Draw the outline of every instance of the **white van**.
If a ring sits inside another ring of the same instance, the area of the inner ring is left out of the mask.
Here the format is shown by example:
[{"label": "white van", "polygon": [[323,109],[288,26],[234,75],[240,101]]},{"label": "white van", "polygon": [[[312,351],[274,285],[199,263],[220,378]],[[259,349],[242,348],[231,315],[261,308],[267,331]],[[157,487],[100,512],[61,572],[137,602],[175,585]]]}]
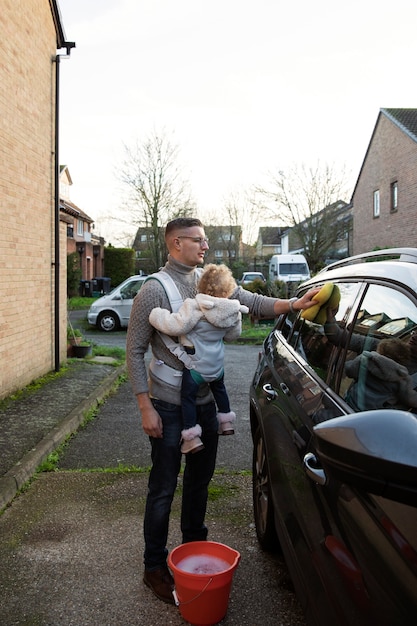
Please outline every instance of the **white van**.
[{"label": "white van", "polygon": [[133,303],[133,299],[145,280],[147,276],[139,275],[134,275],[127,279],[108,294],[99,298],[91,305],[87,315],[88,322],[92,325],[96,325],[100,329],[107,332],[127,327]]},{"label": "white van", "polygon": [[310,278],[310,271],[305,257],[300,254],[284,254],[280,255],[273,255],[270,260],[269,267],[269,278],[273,281],[282,281],[286,283],[293,282],[300,283]]}]

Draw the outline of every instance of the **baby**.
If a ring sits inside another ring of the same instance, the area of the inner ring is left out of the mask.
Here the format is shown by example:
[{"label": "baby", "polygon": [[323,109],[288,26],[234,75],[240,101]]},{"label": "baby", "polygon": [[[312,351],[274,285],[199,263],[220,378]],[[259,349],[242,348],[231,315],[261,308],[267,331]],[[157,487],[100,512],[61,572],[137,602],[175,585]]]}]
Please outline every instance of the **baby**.
[{"label": "baby", "polygon": [[162,333],[172,336],[180,336],[180,343],[183,348],[182,360],[185,366],[183,371],[181,395],[183,423],[181,452],[185,454],[197,452],[205,447],[200,438],[202,433],[201,426],[197,423],[196,398],[200,385],[208,382],[218,408],[219,434],[226,435],[234,434],[235,413],[231,411],[230,404],[224,381],[224,340],[229,341],[236,339],[241,333],[242,312],[247,313],[249,309],[237,300],[230,300],[230,296],[237,287],[230,269],[224,265],[209,264],[205,267],[198,284],[198,292],[195,299],[186,299],[178,311],[174,313],[158,307],[152,310],[149,319],[152,326]]}]

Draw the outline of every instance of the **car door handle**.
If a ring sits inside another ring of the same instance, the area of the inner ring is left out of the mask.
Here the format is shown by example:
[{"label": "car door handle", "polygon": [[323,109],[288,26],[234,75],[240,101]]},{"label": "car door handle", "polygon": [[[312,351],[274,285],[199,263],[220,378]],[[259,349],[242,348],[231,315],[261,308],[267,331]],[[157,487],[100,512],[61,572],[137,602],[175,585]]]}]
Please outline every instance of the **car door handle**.
[{"label": "car door handle", "polygon": [[323,469],[319,465],[316,457],[312,452],[305,454],[303,461],[303,467],[306,472],[307,476],[316,483],[323,486],[327,483],[326,475]]},{"label": "car door handle", "polygon": [[290,395],[290,390],[288,386],[283,382],[281,384],[280,382],[280,387],[284,394],[288,396]]},{"label": "car door handle", "polygon": [[271,401],[277,398],[278,395],[276,391],[272,386],[270,383],[266,383],[262,388],[266,395],[267,401]]}]

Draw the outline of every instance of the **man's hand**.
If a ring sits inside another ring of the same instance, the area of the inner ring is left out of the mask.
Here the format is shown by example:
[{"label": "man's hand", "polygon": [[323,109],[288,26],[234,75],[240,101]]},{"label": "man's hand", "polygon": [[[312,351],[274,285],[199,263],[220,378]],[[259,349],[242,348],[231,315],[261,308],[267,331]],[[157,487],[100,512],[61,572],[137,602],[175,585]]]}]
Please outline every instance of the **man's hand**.
[{"label": "man's hand", "polygon": [[293,302],[293,306],[294,310],[300,310],[307,309],[314,305],[318,305],[318,302],[312,298],[320,291],[320,288],[315,288],[310,290],[300,298]]},{"label": "man's hand", "polygon": [[139,409],[142,419],[142,427],[144,431],[148,436],[156,438],[162,438],[163,434],[163,428],[162,421],[160,416],[153,406],[148,394],[143,393],[138,395],[137,398]]}]

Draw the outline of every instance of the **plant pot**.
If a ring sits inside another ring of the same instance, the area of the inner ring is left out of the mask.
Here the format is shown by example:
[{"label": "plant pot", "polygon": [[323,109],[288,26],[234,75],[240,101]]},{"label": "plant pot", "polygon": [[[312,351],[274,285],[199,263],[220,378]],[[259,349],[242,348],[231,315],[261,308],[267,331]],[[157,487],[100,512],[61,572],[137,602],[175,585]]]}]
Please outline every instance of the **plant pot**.
[{"label": "plant pot", "polygon": [[91,354],[92,352],[92,346],[90,345],[73,345],[72,348],[72,353],[73,357],[78,358],[83,358]]}]

